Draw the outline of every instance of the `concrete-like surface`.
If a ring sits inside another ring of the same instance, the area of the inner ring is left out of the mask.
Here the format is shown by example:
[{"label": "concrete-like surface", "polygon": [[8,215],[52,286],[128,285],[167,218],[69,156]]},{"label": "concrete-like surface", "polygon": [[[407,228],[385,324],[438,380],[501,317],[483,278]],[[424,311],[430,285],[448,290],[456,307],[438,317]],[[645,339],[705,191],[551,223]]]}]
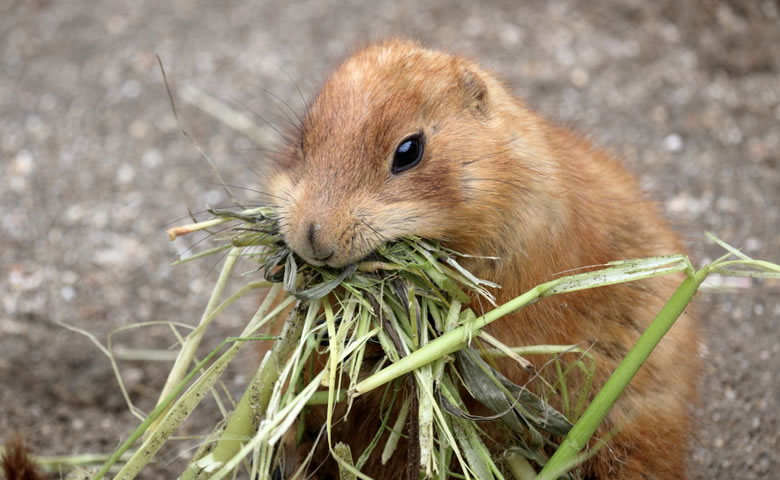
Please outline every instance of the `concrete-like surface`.
[{"label": "concrete-like surface", "polygon": [[[169,244],[164,232],[166,224],[195,210],[226,201],[210,170],[175,124],[155,57],[161,55],[175,90],[191,84],[274,125],[285,121],[283,101],[300,111],[303,105],[292,79],[310,97],[331,67],[358,45],[387,34],[402,35],[472,55],[505,77],[517,92],[544,113],[579,128],[623,157],[689,240],[695,262],[720,254],[702,238],[707,229],[756,257],[780,261],[780,14],[777,2],[646,1],[380,1],[170,1],[0,0],[0,437],[17,430],[29,438],[37,453],[109,452],[138,424],[127,410],[106,358],[84,337],[65,330],[56,321],[87,329],[103,341],[108,333],[129,323],[160,321],[196,322],[216,276],[212,260],[174,267],[168,263],[190,243]],[[778,436],[780,284],[754,281],[750,290],[700,296],[707,349],[696,441],[690,452],[694,479],[770,479],[780,468]],[[250,141],[194,108],[179,101],[180,115],[197,141],[214,160],[228,183],[254,186],[253,169],[264,156]],[[132,398],[148,411],[160,387],[168,364],[121,363]],[[116,337],[115,343],[126,348],[164,348],[173,341],[166,326],[133,330]],[[165,452],[153,471],[162,477],[172,477],[167,463],[181,453],[176,449]],[[183,430],[192,433],[215,420],[203,417]],[[234,377],[235,386],[247,381],[239,370]]]}]

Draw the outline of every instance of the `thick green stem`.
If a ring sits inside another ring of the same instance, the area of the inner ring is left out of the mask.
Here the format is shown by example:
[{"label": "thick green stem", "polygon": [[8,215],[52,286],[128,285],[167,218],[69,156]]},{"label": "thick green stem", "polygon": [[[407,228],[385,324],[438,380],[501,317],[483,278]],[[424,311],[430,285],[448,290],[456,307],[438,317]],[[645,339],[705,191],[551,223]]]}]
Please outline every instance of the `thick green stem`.
[{"label": "thick green stem", "polygon": [[686,307],[709,272],[707,267],[687,277],[659,313],[599,392],[581,417],[570,431],[566,438],[539,474],[536,480],[552,480],[564,473],[574,465],[576,455],[583,449],[615,402],[659,342]]},{"label": "thick green stem", "polygon": [[238,452],[246,441],[254,435],[260,419],[268,406],[273,391],[273,387],[279,376],[283,362],[300,340],[303,326],[303,316],[297,309],[291,313],[292,318],[285,322],[283,332],[256,373],[247,390],[242,397],[228,421],[219,441],[208,455],[202,459],[191,463],[182,478],[183,480],[200,478],[201,471],[212,472],[221,467]]}]

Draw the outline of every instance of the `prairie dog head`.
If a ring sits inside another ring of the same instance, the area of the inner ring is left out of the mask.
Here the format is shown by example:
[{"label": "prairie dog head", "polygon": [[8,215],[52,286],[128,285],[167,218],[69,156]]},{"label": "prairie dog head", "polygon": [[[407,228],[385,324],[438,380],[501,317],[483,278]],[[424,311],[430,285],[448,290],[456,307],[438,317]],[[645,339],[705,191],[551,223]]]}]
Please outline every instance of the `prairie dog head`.
[{"label": "prairie dog head", "polygon": [[278,169],[267,186],[279,213],[281,231],[287,245],[309,263],[339,267],[358,261],[383,243],[410,234],[446,242],[467,253],[487,228],[500,224],[508,195],[500,194],[521,178],[513,171],[511,183],[505,175],[519,167],[510,159],[509,143],[514,141],[498,111],[518,108],[497,80],[466,59],[423,48],[409,42],[392,41],[369,46],[349,58],[331,75],[305,115],[292,143],[278,161]]}]

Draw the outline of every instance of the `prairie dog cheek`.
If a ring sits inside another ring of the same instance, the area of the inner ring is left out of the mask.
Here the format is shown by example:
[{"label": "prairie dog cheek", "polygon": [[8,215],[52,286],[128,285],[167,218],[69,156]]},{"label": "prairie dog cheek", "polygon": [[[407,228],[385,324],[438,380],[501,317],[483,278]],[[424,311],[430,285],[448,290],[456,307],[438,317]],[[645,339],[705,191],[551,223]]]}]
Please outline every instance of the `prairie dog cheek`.
[{"label": "prairie dog cheek", "polygon": [[449,208],[445,208],[435,200],[401,201],[383,205],[375,210],[365,220],[385,239],[391,240],[407,235],[414,235],[435,240],[447,240],[453,228],[458,222],[456,216],[451,214]]}]

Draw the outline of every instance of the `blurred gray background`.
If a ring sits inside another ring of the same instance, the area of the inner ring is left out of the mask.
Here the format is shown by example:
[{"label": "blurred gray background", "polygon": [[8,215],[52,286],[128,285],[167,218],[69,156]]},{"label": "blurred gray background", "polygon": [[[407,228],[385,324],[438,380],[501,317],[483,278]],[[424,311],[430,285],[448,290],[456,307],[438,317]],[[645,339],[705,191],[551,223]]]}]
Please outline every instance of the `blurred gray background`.
[{"label": "blurred gray background", "polygon": [[[155,56],[160,54],[175,93],[191,84],[254,118],[265,129],[285,123],[285,103],[300,112],[304,106],[295,85],[309,99],[338,61],[369,40],[397,34],[473,56],[505,78],[513,89],[541,112],[582,131],[623,158],[689,241],[695,264],[721,254],[702,234],[709,230],[754,256],[780,262],[780,173],[780,7],[777,1],[443,1],[311,1],[305,2],[0,0],[0,437],[16,431],[26,436],[37,453],[109,452],[137,425],[121,396],[108,361],[89,340],[56,324],[60,321],[92,332],[103,342],[109,332],[132,323],[161,321],[196,322],[219,272],[212,259],[172,268],[169,263],[194,240],[167,241],[165,225],[193,211],[228,202],[212,171],[176,126]],[[731,283],[727,292],[699,295],[707,346],[696,437],[689,456],[695,479],[771,478],[778,469],[778,399],[780,287],[777,281]],[[187,129],[218,166],[227,183],[253,188],[265,154],[253,142],[179,99],[179,114]],[[142,409],[150,410],[170,364],[127,360],[120,363],[131,396]],[[153,326],[116,335],[114,345],[124,349],[163,349],[174,343],[168,327]],[[196,442],[181,441],[164,451],[145,478],[169,477]],[[208,405],[179,433],[196,434],[215,422],[217,411]],[[251,306],[244,303],[222,320],[218,328],[234,333]],[[249,356],[231,378],[231,389],[244,384],[255,362]],[[248,191],[235,190],[243,202],[257,202]]]}]

